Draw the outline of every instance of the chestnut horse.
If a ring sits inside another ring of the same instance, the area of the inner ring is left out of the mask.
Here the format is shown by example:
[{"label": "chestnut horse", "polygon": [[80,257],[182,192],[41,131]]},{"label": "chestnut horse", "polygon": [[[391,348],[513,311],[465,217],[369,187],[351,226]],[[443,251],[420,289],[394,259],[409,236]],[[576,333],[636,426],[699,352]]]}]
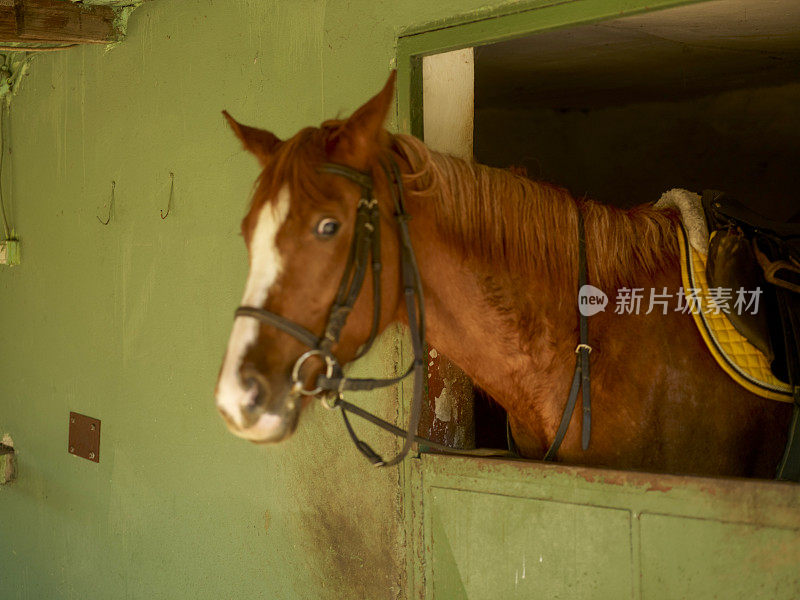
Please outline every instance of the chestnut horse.
[{"label": "chestnut horse", "polygon": [[[321,335],[349,252],[360,189],[352,181],[319,168],[322,163],[337,163],[371,174],[380,212],[382,268],[379,281],[383,300],[378,329],[406,319],[399,268],[401,248],[386,176],[379,164],[390,156],[402,170],[411,239],[418,263],[428,320],[427,341],[445,354],[507,411],[514,439],[523,457],[542,458],[556,434],[573,375],[578,334],[578,214],[584,217],[588,282],[606,292],[613,309],[619,288],[666,289],[674,295],[681,285],[675,214],[643,205],[627,211],[572,197],[566,190],[505,171],[433,152],[412,136],[389,134],[382,126],[393,102],[394,74],[381,91],[346,120],[325,121],[319,128],[307,128],[285,141],[266,131],[241,125],[225,114],[244,147],[256,156],[262,169],[249,209],[241,225],[251,264],[242,304],[271,311]],[[756,396],[742,389],[716,364],[697,331],[691,315],[672,310],[620,315],[610,309],[589,317],[592,379],[592,436],[588,450],[582,450],[580,410],[576,410],[556,459],[567,463],[688,474],[772,477],[785,443],[792,406]],[[308,348],[283,331],[245,315],[236,317],[216,389],[217,405],[233,434],[257,442],[277,442],[292,434],[304,405],[291,386],[291,367]],[[366,284],[359,295],[333,352],[342,365],[352,360],[371,332],[374,291]],[[305,361],[302,376],[311,388],[323,364]]]}]

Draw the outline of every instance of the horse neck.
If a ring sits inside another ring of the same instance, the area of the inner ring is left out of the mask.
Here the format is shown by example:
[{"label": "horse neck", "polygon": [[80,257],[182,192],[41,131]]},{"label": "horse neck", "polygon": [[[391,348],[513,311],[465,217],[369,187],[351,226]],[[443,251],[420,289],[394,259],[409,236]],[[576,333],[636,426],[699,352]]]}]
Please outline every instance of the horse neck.
[{"label": "horse neck", "polygon": [[[502,171],[431,153],[427,167],[411,162],[411,171],[422,175],[410,177],[409,208],[413,241],[421,271],[429,316],[429,341],[474,377],[482,387],[497,394],[491,379],[503,380],[515,376],[515,371],[555,369],[552,359],[574,349],[578,318],[576,300],[578,273],[578,210],[584,216],[589,282],[611,294],[619,287],[651,280],[656,273],[676,266],[677,246],[674,235],[674,216],[644,206],[626,211],[588,201],[577,203],[565,190]],[[486,373],[486,381],[480,381],[480,373]]]},{"label": "horse neck", "polygon": [[[539,368],[531,363],[532,357],[546,357],[542,350],[557,337],[557,330],[576,322],[572,302],[564,302],[569,289],[574,291],[577,280],[577,204],[564,190],[491,168],[433,154],[430,176],[407,180],[411,234],[422,277],[428,321],[428,341],[473,377],[479,385],[495,396],[505,396],[503,386],[514,380],[514,369]],[[419,172],[418,166],[412,164],[412,171]]]}]

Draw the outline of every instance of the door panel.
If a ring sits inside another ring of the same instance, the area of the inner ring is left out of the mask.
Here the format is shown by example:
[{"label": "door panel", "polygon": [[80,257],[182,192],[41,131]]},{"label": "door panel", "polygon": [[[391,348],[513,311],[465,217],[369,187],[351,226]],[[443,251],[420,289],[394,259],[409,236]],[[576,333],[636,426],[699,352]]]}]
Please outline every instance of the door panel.
[{"label": "door panel", "polygon": [[800,598],[800,485],[765,481],[701,478],[602,470],[523,461],[472,458],[424,454],[412,463],[414,506],[409,523],[412,529],[416,597],[443,599],[547,598],[596,599]]},{"label": "door panel", "polygon": [[772,600],[798,598],[798,565],[800,561],[800,536],[797,529],[773,527],[662,515],[641,515],[642,597],[663,600],[690,598],[716,598],[735,599],[768,598]]},{"label": "door panel", "polygon": [[586,597],[631,598],[631,574],[630,511],[432,487],[430,497],[432,552],[434,583],[434,597],[482,599],[510,598],[567,598]]}]

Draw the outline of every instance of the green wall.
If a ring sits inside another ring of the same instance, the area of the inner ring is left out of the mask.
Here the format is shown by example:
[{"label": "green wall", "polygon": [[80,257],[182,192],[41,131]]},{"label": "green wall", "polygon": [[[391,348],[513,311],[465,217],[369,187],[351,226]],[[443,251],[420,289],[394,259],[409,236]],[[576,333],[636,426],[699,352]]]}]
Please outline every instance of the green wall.
[{"label": "green wall", "polygon": [[[37,56],[12,104],[4,178],[9,215],[22,241],[22,265],[0,270],[0,435],[10,433],[18,451],[19,481],[0,488],[0,598],[383,598],[403,595],[405,565],[400,471],[370,469],[347,441],[340,419],[315,405],[305,416],[295,437],[279,447],[256,447],[227,434],[213,406],[213,387],[246,271],[246,255],[237,231],[257,169],[224,125],[219,111],[227,107],[239,120],[273,129],[280,137],[352,109],[381,87],[394,58],[397,35],[405,28],[473,10],[488,12],[487,2],[517,8],[520,3],[495,0],[393,1],[152,0],[132,13],[127,41],[108,51],[96,46]],[[67,453],[67,419],[70,409],[102,419],[101,461],[98,465]],[[359,368],[372,373],[394,369],[399,343],[393,334]],[[392,418],[398,404],[392,391],[360,399]],[[158,216],[168,201],[170,172],[175,174],[174,205],[166,221]],[[106,216],[112,181],[116,182],[114,211],[108,227],[95,218]]]}]

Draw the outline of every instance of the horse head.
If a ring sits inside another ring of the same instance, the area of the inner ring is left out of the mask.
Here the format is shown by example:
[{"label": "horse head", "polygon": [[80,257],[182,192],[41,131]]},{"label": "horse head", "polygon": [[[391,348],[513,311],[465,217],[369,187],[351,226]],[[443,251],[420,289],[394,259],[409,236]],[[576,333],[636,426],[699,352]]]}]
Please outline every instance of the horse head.
[{"label": "horse head", "polygon": [[[323,340],[330,327],[333,306],[341,303],[341,281],[348,277],[346,270],[358,221],[364,190],[353,180],[325,170],[323,165],[336,165],[369,175],[376,199],[387,193],[387,182],[379,163],[391,137],[382,126],[393,101],[394,72],[383,89],[346,120],[327,121],[318,128],[306,128],[284,142],[270,132],[237,123],[227,112],[222,113],[245,148],[257,158],[262,169],[248,211],[240,226],[249,256],[249,271],[241,307],[237,312],[216,387],[216,404],[230,430],[238,436],[256,442],[278,442],[294,433],[301,411],[309,402],[317,377],[333,364],[343,365],[357,357],[362,346],[397,317],[400,298],[397,239],[392,233],[377,238],[385,269],[375,279],[383,306],[376,309],[375,290],[371,285],[358,286],[353,305],[340,310],[341,330],[321,350],[307,353],[314,339]],[[393,228],[391,208],[384,202],[373,216]],[[360,275],[367,282],[372,276],[372,265],[367,264]],[[272,322],[256,316],[271,315]],[[292,324],[282,328],[276,320]]]}]

